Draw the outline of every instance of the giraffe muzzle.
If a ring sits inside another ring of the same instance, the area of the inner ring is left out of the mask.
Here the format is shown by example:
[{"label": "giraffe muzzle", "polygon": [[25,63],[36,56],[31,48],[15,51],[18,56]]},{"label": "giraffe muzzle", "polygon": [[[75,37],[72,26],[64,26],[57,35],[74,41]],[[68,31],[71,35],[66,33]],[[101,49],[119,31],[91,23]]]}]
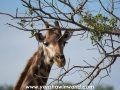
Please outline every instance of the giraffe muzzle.
[{"label": "giraffe muzzle", "polygon": [[56,54],[53,60],[55,64],[59,67],[63,67],[65,65],[66,59],[65,61],[65,56],[63,54],[59,55],[61,54]]}]

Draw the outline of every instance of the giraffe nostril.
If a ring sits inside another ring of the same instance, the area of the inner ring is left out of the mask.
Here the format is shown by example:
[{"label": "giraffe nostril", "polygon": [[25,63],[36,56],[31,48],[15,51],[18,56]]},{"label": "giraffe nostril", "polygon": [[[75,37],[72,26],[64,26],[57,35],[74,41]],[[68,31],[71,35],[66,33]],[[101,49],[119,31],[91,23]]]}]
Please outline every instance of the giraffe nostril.
[{"label": "giraffe nostril", "polygon": [[59,55],[56,55],[56,58],[59,59],[60,58]]},{"label": "giraffe nostril", "polygon": [[60,59],[64,59],[64,55],[62,55],[61,54]]}]

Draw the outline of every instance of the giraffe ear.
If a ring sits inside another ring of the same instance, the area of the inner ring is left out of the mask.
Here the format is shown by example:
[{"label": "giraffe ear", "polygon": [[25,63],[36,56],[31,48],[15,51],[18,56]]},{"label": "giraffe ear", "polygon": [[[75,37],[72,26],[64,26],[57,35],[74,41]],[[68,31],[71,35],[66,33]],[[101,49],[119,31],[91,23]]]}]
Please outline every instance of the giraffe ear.
[{"label": "giraffe ear", "polygon": [[43,41],[45,37],[45,36],[42,35],[42,33],[35,33],[36,40],[39,42],[43,42]]},{"label": "giraffe ear", "polygon": [[63,32],[62,37],[64,40],[65,41],[69,40],[73,34],[74,31],[66,31],[68,30],[64,31],[64,34]]}]

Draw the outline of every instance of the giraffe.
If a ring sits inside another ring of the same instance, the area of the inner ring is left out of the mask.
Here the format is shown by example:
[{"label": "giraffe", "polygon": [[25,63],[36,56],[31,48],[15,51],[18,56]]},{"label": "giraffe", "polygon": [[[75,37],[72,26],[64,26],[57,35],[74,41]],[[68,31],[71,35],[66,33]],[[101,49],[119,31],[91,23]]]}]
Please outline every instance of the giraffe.
[{"label": "giraffe", "polygon": [[[58,21],[55,21],[54,23],[56,27],[56,29],[52,30],[46,30],[46,32],[45,36],[40,33],[36,33],[35,36],[37,41],[42,42],[42,44],[39,48],[34,54],[28,61],[27,65],[26,66],[21,74],[21,75],[14,88],[14,90],[26,90],[26,86],[41,86],[46,85],[52,65],[55,63],[58,67],[64,67],[66,61],[65,58],[63,51],[65,45],[67,40],[69,40],[72,35],[73,32],[71,31],[72,32],[68,31],[65,31],[63,35],[61,31],[61,30],[57,29],[60,28]],[[46,29],[49,28],[49,24],[47,23],[45,23]],[[30,90],[35,90],[37,89],[33,88]],[[29,87],[29,90],[31,89]],[[44,90],[43,88],[42,90]]]}]

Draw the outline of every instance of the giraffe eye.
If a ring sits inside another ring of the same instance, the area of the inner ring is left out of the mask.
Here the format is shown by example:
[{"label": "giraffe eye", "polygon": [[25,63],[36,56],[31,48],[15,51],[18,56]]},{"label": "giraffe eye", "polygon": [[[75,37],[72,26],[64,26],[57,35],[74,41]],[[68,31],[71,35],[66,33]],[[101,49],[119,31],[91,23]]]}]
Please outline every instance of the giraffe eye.
[{"label": "giraffe eye", "polygon": [[66,44],[69,42],[64,42],[64,47],[65,45]]},{"label": "giraffe eye", "polygon": [[49,43],[47,42],[42,43],[47,47],[48,45],[49,47]]}]

